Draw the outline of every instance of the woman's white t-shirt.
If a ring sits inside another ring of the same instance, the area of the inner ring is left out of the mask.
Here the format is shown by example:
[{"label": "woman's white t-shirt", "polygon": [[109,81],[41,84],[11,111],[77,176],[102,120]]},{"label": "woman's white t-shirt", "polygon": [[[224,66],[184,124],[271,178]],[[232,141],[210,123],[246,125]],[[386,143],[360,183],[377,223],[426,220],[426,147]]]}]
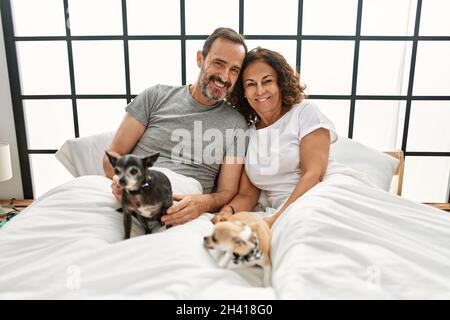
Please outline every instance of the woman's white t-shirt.
[{"label": "woman's white t-shirt", "polygon": [[249,131],[250,138],[245,161],[245,170],[251,182],[260,189],[266,191],[270,206],[274,208],[280,207],[293,191],[298,183],[301,175],[300,168],[300,141],[308,134],[319,128],[324,128],[329,130],[330,134],[331,144],[337,140],[337,136],[334,124],[322,114],[316,105],[308,102],[304,102],[294,106],[278,120],[273,124],[269,126],[258,130],[253,126]]}]

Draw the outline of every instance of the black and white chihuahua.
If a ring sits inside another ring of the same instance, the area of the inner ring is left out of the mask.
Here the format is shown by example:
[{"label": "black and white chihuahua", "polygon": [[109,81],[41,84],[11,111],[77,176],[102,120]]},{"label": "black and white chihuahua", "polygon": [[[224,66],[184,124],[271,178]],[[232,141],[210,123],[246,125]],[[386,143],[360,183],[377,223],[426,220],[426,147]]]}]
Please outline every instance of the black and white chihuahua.
[{"label": "black and white chihuahua", "polygon": [[[143,158],[133,155],[126,155],[119,158],[113,156],[106,151],[106,154],[119,179],[119,183],[122,188],[122,208],[117,210],[123,212],[124,222],[125,239],[130,239],[132,216],[135,216],[139,221],[147,234],[151,233],[157,222],[162,225],[161,220],[162,215],[166,215],[166,211],[173,203],[171,182],[164,173],[150,169],[159,157],[159,153]],[[150,228],[148,222],[153,222]]]}]

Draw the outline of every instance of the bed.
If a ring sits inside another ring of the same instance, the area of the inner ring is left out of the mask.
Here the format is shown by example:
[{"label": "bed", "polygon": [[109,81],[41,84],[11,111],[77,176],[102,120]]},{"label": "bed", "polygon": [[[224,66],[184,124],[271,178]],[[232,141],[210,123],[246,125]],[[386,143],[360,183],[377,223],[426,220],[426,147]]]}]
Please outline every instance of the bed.
[{"label": "bed", "polygon": [[[400,197],[402,166],[398,159],[344,138],[332,151],[333,157],[324,180],[309,191],[287,210],[274,225],[271,256],[273,267],[271,287],[262,287],[262,269],[248,268],[229,270],[220,269],[212,256],[203,248],[203,237],[211,232],[213,226],[210,221],[210,212],[184,225],[145,235],[137,222],[133,223],[131,239],[123,241],[122,216],[114,210],[119,206],[110,190],[110,180],[100,175],[95,175],[101,168],[98,161],[111,136],[106,134],[86,139],[80,138],[67,142],[57,153],[58,158],[76,178],[47,192],[20,214],[0,229],[0,299],[250,299],[261,300],[284,299],[450,299],[450,215],[443,211],[405,199]],[[201,187],[197,181],[165,169],[160,169],[168,175],[176,193],[201,193]],[[260,199],[260,211],[265,202]]]}]

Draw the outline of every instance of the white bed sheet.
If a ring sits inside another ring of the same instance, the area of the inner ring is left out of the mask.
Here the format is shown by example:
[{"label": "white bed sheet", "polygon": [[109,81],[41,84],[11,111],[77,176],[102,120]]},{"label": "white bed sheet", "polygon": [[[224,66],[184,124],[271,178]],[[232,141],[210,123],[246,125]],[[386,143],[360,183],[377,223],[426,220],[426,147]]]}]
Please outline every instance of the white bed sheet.
[{"label": "white bed sheet", "polygon": [[[272,255],[273,270],[272,287],[262,288],[261,269],[249,268],[240,271],[219,269],[212,256],[203,248],[203,237],[211,232],[210,214],[205,214],[188,224],[145,236],[138,224],[133,224],[132,239],[123,241],[122,215],[113,210],[119,206],[110,191],[110,180],[100,176],[87,176],[78,178],[54,189],[40,198],[0,230],[0,299],[372,299],[421,299],[450,297],[450,215],[442,211],[403,199],[376,188],[362,174],[336,164],[330,168],[323,182],[308,192],[282,215],[273,228]],[[175,193],[197,193],[200,185],[194,180],[166,171],[170,177]]]},{"label": "white bed sheet", "polygon": [[337,165],[329,170],[323,182],[312,189],[289,208],[274,225],[272,242],[273,284],[279,298],[285,299],[450,299],[450,214],[434,208],[405,199],[371,186],[366,177],[355,171]]}]

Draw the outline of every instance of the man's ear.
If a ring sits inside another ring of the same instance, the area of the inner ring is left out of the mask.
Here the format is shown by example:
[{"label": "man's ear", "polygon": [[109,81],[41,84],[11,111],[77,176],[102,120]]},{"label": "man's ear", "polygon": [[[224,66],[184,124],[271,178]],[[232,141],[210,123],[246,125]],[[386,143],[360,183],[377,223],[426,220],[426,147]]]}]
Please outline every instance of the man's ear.
[{"label": "man's ear", "polygon": [[197,52],[197,64],[199,68],[201,68],[203,63],[203,57],[202,52],[203,51],[199,50]]},{"label": "man's ear", "polygon": [[145,168],[149,168],[153,166],[153,165],[159,157],[160,153],[156,153],[156,154],[149,156],[143,159],[143,163],[145,167]]},{"label": "man's ear", "polygon": [[109,160],[109,161],[113,167],[115,167],[117,162],[118,158],[110,154],[106,151],[105,152],[106,154]]}]

